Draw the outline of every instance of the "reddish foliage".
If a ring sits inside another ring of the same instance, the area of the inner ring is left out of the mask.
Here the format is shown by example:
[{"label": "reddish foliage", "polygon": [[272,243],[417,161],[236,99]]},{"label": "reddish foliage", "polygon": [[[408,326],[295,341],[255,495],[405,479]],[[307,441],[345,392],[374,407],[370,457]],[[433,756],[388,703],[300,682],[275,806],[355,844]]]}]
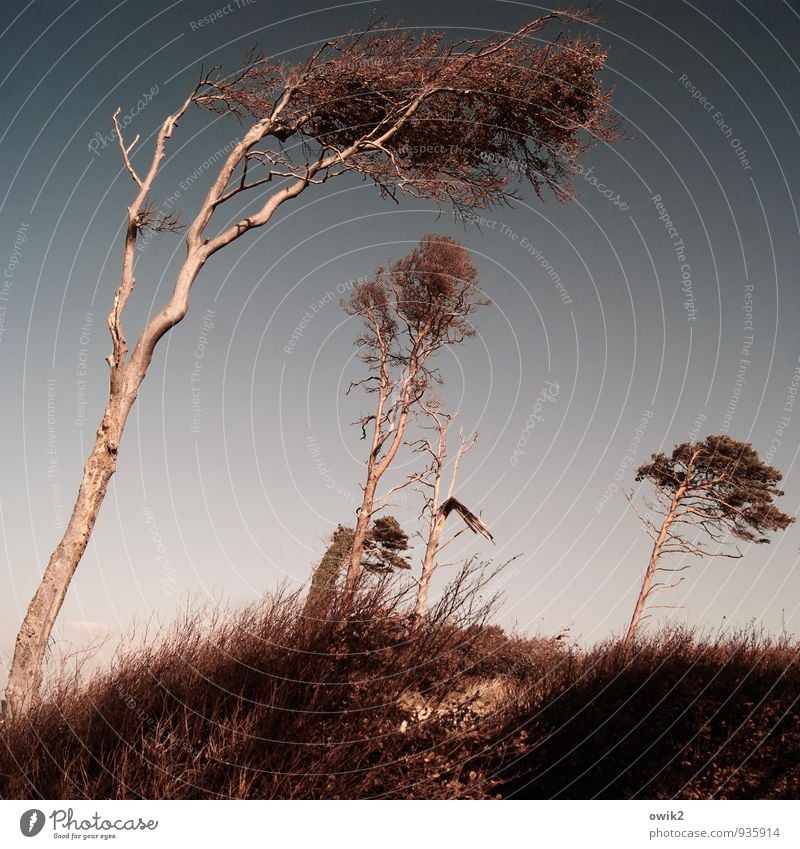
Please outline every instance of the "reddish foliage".
[{"label": "reddish foliage", "polygon": [[539,34],[551,22],[589,23],[592,17],[585,11],[568,11],[535,19],[514,33],[447,44],[442,33],[415,33],[377,21],[363,32],[326,42],[307,61],[291,66],[251,58],[237,77],[210,86],[197,100],[199,106],[271,123],[269,135],[281,143],[294,140],[315,145],[304,149],[309,162],[330,152],[349,153],[339,164],[374,180],[385,194],[393,196],[399,191],[468,208],[488,206],[513,196],[512,181],[518,177],[530,183],[538,194],[547,186],[563,199],[573,196],[569,185],[579,156],[597,141],[614,141],[618,122],[611,116],[610,93],[603,93],[598,76],[607,56],[596,40],[560,33],[545,41]]}]

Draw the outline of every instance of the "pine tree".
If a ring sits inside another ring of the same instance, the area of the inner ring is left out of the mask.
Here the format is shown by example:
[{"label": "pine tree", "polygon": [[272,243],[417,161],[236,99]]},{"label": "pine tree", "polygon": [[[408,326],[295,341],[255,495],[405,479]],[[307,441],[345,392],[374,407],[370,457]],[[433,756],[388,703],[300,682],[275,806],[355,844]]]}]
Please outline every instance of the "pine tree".
[{"label": "pine tree", "polygon": [[[735,542],[770,543],[766,533],[785,529],[795,519],[776,508],[772,500],[785,494],[777,486],[783,474],[764,462],[750,444],[738,441],[726,435],[710,435],[701,442],[688,442],[677,445],[670,456],[663,453],[653,454],[650,462],[637,469],[636,481],[651,481],[655,488],[656,503],[649,505],[654,513],[663,515],[660,525],[636,511],[653,541],[653,548],[630,624],[624,642],[628,646],[634,638],[649,600],[657,592],[676,587],[685,579],[682,575],[671,581],[669,575],[685,571],[692,565],[661,566],[661,557],[668,554],[687,554],[700,557],[742,558],[742,554]],[[665,580],[653,583],[656,573],[665,573]]]}]

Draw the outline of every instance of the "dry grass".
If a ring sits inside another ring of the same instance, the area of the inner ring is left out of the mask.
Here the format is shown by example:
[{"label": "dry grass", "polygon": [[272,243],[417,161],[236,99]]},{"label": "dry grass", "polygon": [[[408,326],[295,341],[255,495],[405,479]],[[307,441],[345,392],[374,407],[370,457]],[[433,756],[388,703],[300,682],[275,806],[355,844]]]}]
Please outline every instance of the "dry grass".
[{"label": "dry grass", "polygon": [[492,798],[594,798],[796,798],[800,792],[800,668],[798,643],[750,632],[708,641],[678,628],[639,642],[630,656],[614,641],[585,652],[556,639],[523,640],[486,623],[494,599],[483,599],[491,577],[468,564],[424,625],[415,627],[407,614],[409,599],[390,582],[362,586],[349,613],[335,608],[327,622],[304,619],[300,597],[281,592],[239,612],[192,608],[156,640],[119,655],[108,670],[81,682],[64,675],[31,713],[0,728],[0,798]]},{"label": "dry grass", "polygon": [[551,677],[545,694],[524,717],[515,741],[521,755],[513,765],[506,761],[505,773],[514,777],[502,786],[503,795],[521,798],[746,798],[797,798],[800,793],[800,645],[789,637],[773,638],[753,630],[715,639],[699,639],[691,629],[673,628],[639,641],[629,656],[618,642],[609,641],[588,652],[569,651]]}]

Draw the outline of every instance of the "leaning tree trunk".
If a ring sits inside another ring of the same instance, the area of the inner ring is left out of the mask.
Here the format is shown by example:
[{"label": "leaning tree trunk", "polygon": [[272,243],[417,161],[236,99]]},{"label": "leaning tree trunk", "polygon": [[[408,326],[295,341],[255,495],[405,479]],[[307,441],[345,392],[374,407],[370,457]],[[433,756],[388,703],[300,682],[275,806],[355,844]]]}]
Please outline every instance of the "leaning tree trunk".
[{"label": "leaning tree trunk", "polygon": [[645,573],[640,591],[626,635],[623,640],[623,646],[627,648],[631,645],[636,634],[652,588],[652,584],[664,544],[667,539],[681,499],[685,490],[685,485],[681,485],[677,490],[673,498],[661,528],[653,546],[649,562]]},{"label": "leaning tree trunk", "polygon": [[[151,361],[155,347],[164,334],[186,315],[192,283],[211,251],[205,247],[201,250],[198,234],[210,218],[212,208],[207,204],[200,211],[187,238],[188,252],[168,304],[147,323],[130,357],[122,325],[122,315],[135,286],[134,265],[137,237],[148,215],[148,195],[164,155],[165,143],[193,101],[201,83],[176,112],[166,118],[158,132],[149,169],[144,177],[139,177],[128,156],[138,139],[126,147],[117,119],[119,109],[112,118],[125,165],[138,187],[136,198],[128,209],[121,278],[107,322],[114,348],[107,359],[110,369],[110,385],[107,405],[90,454],[84,466],[83,476],[65,533],[52,554],[18,632],[6,690],[9,711],[16,715],[26,710],[37,697],[43,677],[43,666],[48,642],[71,580],[89,541],[111,477],[116,469],[116,459],[124,426]],[[226,167],[240,150],[238,145],[226,160]]]},{"label": "leaning tree trunk", "polygon": [[94,445],[84,467],[82,480],[69,522],[61,540],[53,552],[39,585],[31,601],[17,637],[6,690],[8,706],[13,716],[28,710],[39,691],[43,676],[44,661],[48,642],[71,580],[85,550],[92,532],[111,477],[115,471],[119,439],[132,401],[123,404],[115,398],[110,401],[96,435]]},{"label": "leaning tree trunk", "polygon": [[29,606],[17,637],[6,691],[9,710],[13,715],[25,711],[37,697],[43,677],[43,664],[48,642],[71,580],[89,541],[111,477],[116,469],[116,459],[126,421],[151,362],[155,346],[168,330],[183,319],[188,308],[190,289],[206,257],[191,252],[178,276],[171,303],[152,318],[141,335],[131,356],[125,361],[127,349],[119,320],[119,304],[125,293],[121,286],[108,321],[114,342],[114,351],[107,357],[111,370],[109,400],[91,452],[86,462],[77,497],[64,535],[52,554],[39,586]]},{"label": "leaning tree trunk", "polygon": [[631,645],[639,626],[646,604],[660,555],[660,546],[657,541],[654,545],[648,565],[628,629],[625,637],[623,641],[623,646],[627,647]]}]

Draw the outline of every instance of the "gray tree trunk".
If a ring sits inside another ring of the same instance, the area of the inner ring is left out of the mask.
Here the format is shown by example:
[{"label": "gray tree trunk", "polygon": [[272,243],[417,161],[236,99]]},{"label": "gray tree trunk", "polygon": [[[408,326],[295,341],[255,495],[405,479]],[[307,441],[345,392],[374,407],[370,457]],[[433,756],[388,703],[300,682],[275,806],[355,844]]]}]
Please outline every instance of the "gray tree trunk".
[{"label": "gray tree trunk", "polygon": [[96,435],[94,445],[84,467],[82,479],[70,519],[64,534],[51,556],[40,583],[30,603],[17,637],[6,692],[8,706],[12,715],[22,713],[30,707],[38,693],[43,679],[44,663],[48,642],[71,580],[85,550],[92,532],[111,477],[115,471],[119,440],[132,400],[123,404],[112,398]]}]

